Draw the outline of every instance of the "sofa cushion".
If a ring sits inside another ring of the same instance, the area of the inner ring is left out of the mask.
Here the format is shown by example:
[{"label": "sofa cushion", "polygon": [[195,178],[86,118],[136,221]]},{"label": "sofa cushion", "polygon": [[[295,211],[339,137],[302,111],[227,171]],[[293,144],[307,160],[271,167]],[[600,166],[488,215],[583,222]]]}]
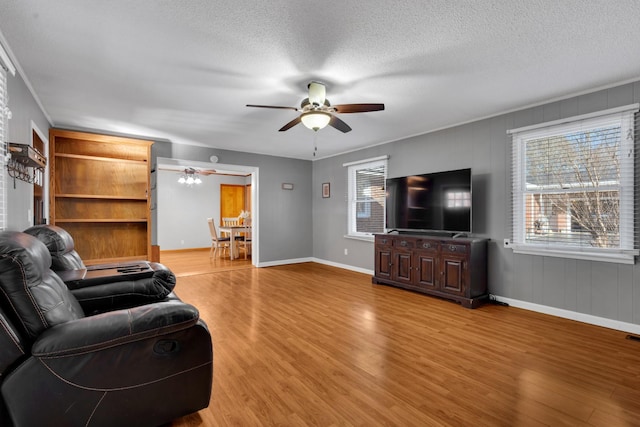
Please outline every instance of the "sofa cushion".
[{"label": "sofa cushion", "polygon": [[50,270],[51,258],[49,251],[41,241],[26,233],[8,231],[0,232],[0,306],[7,315],[10,322],[30,339],[37,337],[43,330],[58,324],[84,317],[84,312],[76,299],[58,276]]},{"label": "sofa cushion", "polygon": [[52,263],[51,268],[55,271],[61,271],[81,269],[86,267],[76,251],[73,238],[67,231],[60,227],[52,225],[36,225],[25,230],[24,232],[33,236],[45,244],[51,255],[52,259]]}]

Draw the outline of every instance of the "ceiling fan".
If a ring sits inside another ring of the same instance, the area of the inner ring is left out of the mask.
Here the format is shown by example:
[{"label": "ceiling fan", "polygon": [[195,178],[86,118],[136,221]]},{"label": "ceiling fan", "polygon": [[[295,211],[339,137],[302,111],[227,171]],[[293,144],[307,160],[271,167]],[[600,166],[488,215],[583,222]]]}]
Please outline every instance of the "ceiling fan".
[{"label": "ceiling fan", "polygon": [[210,175],[218,173],[215,169],[204,169],[195,167],[187,166],[161,166],[157,169],[165,171],[170,171],[179,173],[184,174],[191,174]]},{"label": "ceiling fan", "polygon": [[175,172],[179,174],[178,182],[182,184],[186,184],[191,187],[194,184],[201,184],[202,182],[200,175],[204,176],[209,175],[216,174],[217,171],[213,169],[203,169],[191,167],[183,167],[178,169],[170,167],[160,167],[157,169],[161,170]]},{"label": "ceiling fan", "polygon": [[345,104],[332,106],[326,96],[326,89],[324,84],[312,80],[308,85],[308,97],[303,100],[299,108],[294,107],[262,105],[247,104],[247,107],[251,107],[281,109],[290,109],[302,113],[298,117],[283,126],[279,131],[285,131],[302,122],[308,128],[316,131],[329,125],[344,133],[351,131],[352,128],[334,114],[339,113],[359,113],[384,110],[384,104],[376,103]]}]

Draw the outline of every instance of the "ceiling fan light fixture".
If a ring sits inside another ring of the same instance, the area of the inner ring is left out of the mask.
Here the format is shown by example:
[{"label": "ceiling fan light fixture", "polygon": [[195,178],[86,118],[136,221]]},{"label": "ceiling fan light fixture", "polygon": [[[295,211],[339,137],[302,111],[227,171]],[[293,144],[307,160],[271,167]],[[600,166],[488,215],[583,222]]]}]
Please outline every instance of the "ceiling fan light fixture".
[{"label": "ceiling fan light fixture", "polygon": [[182,172],[178,181],[181,184],[186,184],[187,186],[191,186],[194,184],[201,184],[202,181],[198,173],[199,172],[192,168],[187,168]]},{"label": "ceiling fan light fixture", "polygon": [[328,113],[320,111],[312,111],[304,113],[300,116],[300,119],[305,126],[310,129],[316,131],[322,129],[328,125],[331,119],[331,115]]},{"label": "ceiling fan light fixture", "polygon": [[324,84],[317,82],[313,81],[308,84],[309,104],[316,106],[320,106],[324,105],[326,96],[326,89]]}]

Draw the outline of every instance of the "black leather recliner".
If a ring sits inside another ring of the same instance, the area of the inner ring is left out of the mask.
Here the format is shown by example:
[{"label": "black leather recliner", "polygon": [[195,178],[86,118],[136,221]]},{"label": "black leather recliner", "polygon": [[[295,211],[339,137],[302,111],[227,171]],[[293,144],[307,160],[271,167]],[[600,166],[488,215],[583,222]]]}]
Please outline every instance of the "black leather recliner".
[{"label": "black leather recliner", "polygon": [[162,264],[145,261],[132,261],[124,263],[100,264],[87,267],[75,249],[73,238],[67,231],[60,227],[46,224],[33,226],[24,231],[44,243],[51,256],[51,268],[63,281],[83,306],[86,313],[96,312],[102,305],[101,299],[118,299],[118,307],[123,308],[157,301],[168,295],[175,285],[175,277],[171,271]]},{"label": "black leather recliner", "polygon": [[134,280],[153,276],[155,271],[167,269],[162,264],[143,260],[130,261],[118,263],[101,264],[86,266],[80,256],[75,249],[75,244],[71,235],[65,229],[54,225],[45,224],[29,227],[23,232],[32,235],[45,244],[51,255],[52,261],[51,269],[58,274],[71,290],[103,283],[112,283],[117,281]]},{"label": "black leather recliner", "polygon": [[57,272],[62,271],[85,269],[86,267],[80,256],[76,251],[74,241],[71,235],[61,227],[53,225],[44,224],[42,225],[37,225],[27,228],[24,232],[32,235],[44,243],[51,255],[52,261],[51,269]]},{"label": "black leather recliner", "polygon": [[51,256],[43,243],[27,233],[0,231],[0,425],[13,426],[157,426],[208,406],[211,392],[213,361],[211,337],[196,308],[183,302],[160,282],[154,302],[127,299],[126,295],[117,295],[119,288],[105,284],[102,291],[111,293],[98,298],[99,303],[88,306],[74,296],[61,279],[51,269]]}]

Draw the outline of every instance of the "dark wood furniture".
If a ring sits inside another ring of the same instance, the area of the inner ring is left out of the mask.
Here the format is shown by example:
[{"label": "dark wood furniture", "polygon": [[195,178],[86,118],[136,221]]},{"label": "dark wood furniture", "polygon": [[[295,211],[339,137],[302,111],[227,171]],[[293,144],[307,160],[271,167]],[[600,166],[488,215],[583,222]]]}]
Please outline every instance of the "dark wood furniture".
[{"label": "dark wood furniture", "polygon": [[455,301],[468,308],[474,308],[488,300],[487,285],[487,240],[476,238],[455,238],[424,235],[394,234],[381,234],[375,236],[375,273],[372,283],[391,285]]}]

